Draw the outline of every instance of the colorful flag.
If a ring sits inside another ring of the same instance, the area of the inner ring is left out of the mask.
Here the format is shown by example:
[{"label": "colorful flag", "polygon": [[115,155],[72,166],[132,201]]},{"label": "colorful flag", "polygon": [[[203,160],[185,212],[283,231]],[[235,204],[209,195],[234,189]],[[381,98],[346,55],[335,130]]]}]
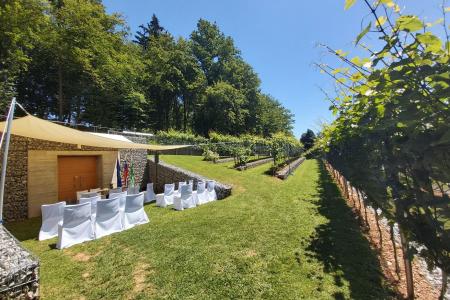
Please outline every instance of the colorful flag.
[{"label": "colorful flag", "polygon": [[117,187],[122,187],[121,173],[120,162],[118,158],[117,160],[116,167],[117,177],[116,175],[117,179]]},{"label": "colorful flag", "polygon": [[128,165],[126,161],[125,161],[124,165],[123,174],[123,180],[126,186],[128,186],[128,173],[129,175]]},{"label": "colorful flag", "polygon": [[133,163],[131,160],[130,167],[130,186],[133,187],[135,186],[135,181],[134,170]]}]

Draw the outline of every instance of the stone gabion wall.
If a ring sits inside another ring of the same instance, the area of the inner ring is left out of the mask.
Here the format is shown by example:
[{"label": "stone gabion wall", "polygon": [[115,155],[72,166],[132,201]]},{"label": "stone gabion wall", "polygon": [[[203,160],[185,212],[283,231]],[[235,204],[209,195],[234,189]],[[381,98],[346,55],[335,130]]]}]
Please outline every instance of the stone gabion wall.
[{"label": "stone gabion wall", "polygon": [[[28,180],[27,176],[28,170],[28,150],[68,151],[115,151],[117,149],[83,146],[79,149],[76,145],[60,143],[28,138],[12,135],[9,150],[7,170],[7,175],[5,185],[5,191],[3,213],[3,217],[5,222],[17,221],[26,219],[28,215]],[[144,174],[147,169],[147,150],[121,150],[120,152],[125,154],[120,157],[127,157],[133,160],[136,179],[136,183],[140,184],[144,182]],[[0,169],[3,156],[3,151],[0,160]]]},{"label": "stone gabion wall", "polygon": [[[148,181],[147,170],[148,169],[147,164],[147,150],[135,149],[129,149],[125,150],[120,150],[120,161],[122,169],[126,160],[129,166],[132,161],[133,163],[135,179],[135,184],[140,187],[141,190],[145,189],[146,185]],[[144,137],[140,137],[128,135],[123,135],[127,138],[133,142],[145,144],[148,140]],[[124,186],[125,184],[123,181],[122,183]]]},{"label": "stone gabion wall", "polygon": [[39,297],[39,263],[38,259],[25,249],[21,247],[20,242],[15,239],[1,224],[0,227],[0,299],[35,299]]},{"label": "stone gabion wall", "polygon": [[[209,179],[200,175],[183,169],[160,161],[157,165],[152,158],[148,160],[149,172],[149,176],[150,180],[154,183],[154,188],[157,193],[163,192],[164,188],[164,184],[169,183],[177,183],[181,181],[194,180],[194,187],[198,181],[205,181]],[[217,195],[218,199],[223,199],[231,195],[232,187],[228,185],[218,182],[216,182],[215,188]]]},{"label": "stone gabion wall", "polygon": [[[3,215],[5,222],[8,222],[22,220],[27,218],[28,210],[28,194],[27,183],[28,161],[28,150],[80,150],[74,145],[58,143],[22,137],[13,135],[11,136],[5,185],[5,189]],[[3,159],[3,150],[2,153],[0,163],[0,169]],[[89,150],[85,148],[84,150]]]}]

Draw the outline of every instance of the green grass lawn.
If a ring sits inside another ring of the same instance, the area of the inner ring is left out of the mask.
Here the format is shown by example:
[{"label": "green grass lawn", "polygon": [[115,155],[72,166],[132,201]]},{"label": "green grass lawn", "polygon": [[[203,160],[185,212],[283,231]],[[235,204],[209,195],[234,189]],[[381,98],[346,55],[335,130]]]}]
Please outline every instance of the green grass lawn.
[{"label": "green grass lawn", "polygon": [[182,156],[163,156],[162,160],[229,184],[233,185],[233,195],[226,199],[181,212],[147,205],[146,209],[151,223],[98,240],[71,247],[62,251],[53,249],[56,239],[39,242],[36,239],[40,224],[39,218],[8,225],[9,229],[22,241],[24,246],[34,252],[41,260],[41,293],[44,299],[146,299],[150,298],[189,299],[225,299],[232,298],[261,299],[389,299],[392,294],[384,284],[378,262],[367,241],[362,235],[349,209],[321,165],[313,160],[306,161],[286,182],[264,175],[272,164],[267,164],[242,172],[232,169],[232,163],[214,164],[203,162],[200,157]]}]

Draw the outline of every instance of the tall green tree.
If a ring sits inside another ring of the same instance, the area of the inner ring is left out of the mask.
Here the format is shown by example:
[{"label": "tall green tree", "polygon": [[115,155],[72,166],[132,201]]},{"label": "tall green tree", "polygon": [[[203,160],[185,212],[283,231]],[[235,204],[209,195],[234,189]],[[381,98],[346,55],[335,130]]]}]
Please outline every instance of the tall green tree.
[{"label": "tall green tree", "polygon": [[307,129],[307,131],[301,135],[300,141],[304,146],[305,150],[307,150],[311,149],[314,145],[316,139],[316,135],[315,134],[311,129]]},{"label": "tall green tree", "polygon": [[4,111],[5,107],[10,103],[12,97],[16,95],[17,81],[20,74],[27,71],[31,62],[30,52],[39,44],[43,41],[42,33],[47,31],[49,24],[48,18],[46,18],[46,7],[41,1],[35,0],[6,0],[0,2],[0,102],[0,110]]},{"label": "tall green tree", "polygon": [[197,117],[196,127],[198,131],[205,135],[210,131],[214,131],[229,134],[237,134],[245,132],[245,121],[249,112],[245,107],[245,97],[242,92],[225,82],[221,81],[207,88],[205,94],[199,115]]}]

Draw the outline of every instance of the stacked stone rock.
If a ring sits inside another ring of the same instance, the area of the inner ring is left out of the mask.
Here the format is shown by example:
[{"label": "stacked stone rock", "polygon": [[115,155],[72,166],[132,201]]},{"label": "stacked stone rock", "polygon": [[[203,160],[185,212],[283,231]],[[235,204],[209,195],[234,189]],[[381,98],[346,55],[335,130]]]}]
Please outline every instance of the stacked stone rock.
[{"label": "stacked stone rock", "polygon": [[[200,175],[183,169],[163,162],[161,161],[157,164],[155,164],[154,159],[148,160],[149,170],[149,175],[150,181],[154,183],[155,191],[159,193],[163,192],[164,184],[169,183],[176,183],[181,181],[194,180],[194,187],[198,181],[205,181],[209,179]],[[218,199],[223,199],[231,195],[232,187],[228,185],[218,182],[216,182],[215,189]]]},{"label": "stacked stone rock", "polygon": [[34,299],[38,297],[39,279],[39,263],[38,259],[25,249],[21,247],[20,242],[15,239],[1,224],[0,226],[0,299]]},{"label": "stacked stone rock", "polygon": [[305,160],[305,158],[304,157],[300,157],[291,162],[286,166],[280,170],[281,171],[276,172],[276,176],[279,178],[284,180],[285,179],[301,165]]},{"label": "stacked stone rock", "polygon": [[[147,150],[137,149],[125,149],[120,151],[120,162],[122,167],[123,167],[126,160],[129,166],[132,161],[133,165],[135,178],[135,184],[140,187],[141,190],[146,188],[146,178],[148,178],[146,172],[148,168],[147,163]],[[136,143],[140,143],[145,144],[147,141],[147,139],[143,137],[129,136],[125,135],[125,137],[132,141]]]},{"label": "stacked stone rock", "polygon": [[[60,143],[28,138],[12,135],[8,157],[8,163],[5,186],[5,191],[3,217],[5,222],[19,221],[27,218],[28,214],[28,150],[34,150],[63,151],[114,151],[117,149],[85,146],[77,147],[77,145]],[[143,188],[145,185],[145,173],[147,169],[147,150],[121,150],[120,155],[123,163],[126,156],[129,161],[133,160],[135,175],[135,183]],[[146,141],[133,136],[130,140],[137,142],[144,142]],[[1,159],[0,161],[0,169],[1,167]]]},{"label": "stacked stone rock", "polygon": [[257,167],[257,166],[271,162],[273,162],[273,158],[266,158],[264,159],[260,159],[246,164],[246,165],[235,168],[241,171],[252,168]]}]

